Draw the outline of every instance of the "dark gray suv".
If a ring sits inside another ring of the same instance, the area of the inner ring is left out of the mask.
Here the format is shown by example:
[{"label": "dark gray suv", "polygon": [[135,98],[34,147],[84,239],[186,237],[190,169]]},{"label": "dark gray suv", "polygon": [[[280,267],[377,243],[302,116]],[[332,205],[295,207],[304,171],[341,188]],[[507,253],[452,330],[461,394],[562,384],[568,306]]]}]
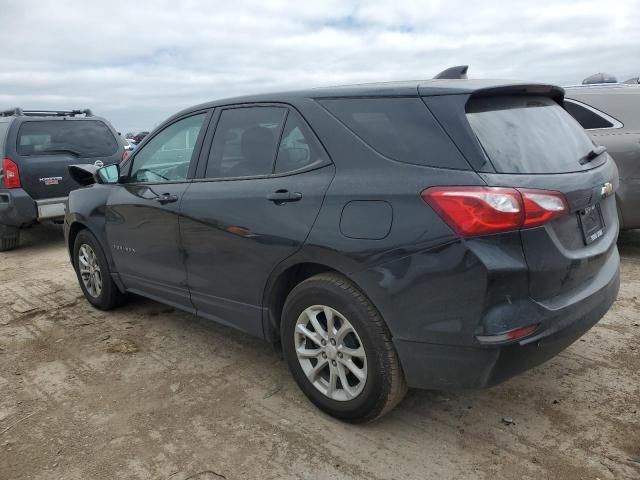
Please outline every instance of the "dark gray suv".
[{"label": "dark gray suv", "polygon": [[556,86],[485,80],[434,80],[430,81],[352,86],[237,98],[198,105],[176,114],[151,133],[123,165],[107,167],[79,166],[70,168],[79,182],[92,186],[72,192],[64,225],[69,251],[86,299],[100,309],[112,309],[131,291],[280,344],[294,379],[313,403],[333,416],[356,423],[382,416],[401,400],[407,387],[446,389],[477,388],[495,384],[556,355],[592,327],[612,305],[619,287],[618,220],[614,195],[618,184],[617,167],[562,107],[564,90]]},{"label": "dark gray suv", "polygon": [[14,109],[0,111],[0,252],[18,247],[20,229],[42,221],[62,221],[69,192],[79,186],[66,171],[69,165],[80,162],[91,162],[101,166],[120,162],[124,151],[124,144],[111,125],[105,119],[93,116],[90,110],[54,111]]}]

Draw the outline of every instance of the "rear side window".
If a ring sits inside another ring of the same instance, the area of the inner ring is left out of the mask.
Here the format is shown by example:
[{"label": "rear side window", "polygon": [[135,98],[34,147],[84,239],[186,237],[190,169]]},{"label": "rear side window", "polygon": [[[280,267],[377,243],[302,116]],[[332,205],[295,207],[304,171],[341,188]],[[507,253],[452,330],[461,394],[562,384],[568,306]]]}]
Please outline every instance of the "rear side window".
[{"label": "rear side window", "polygon": [[288,114],[278,151],[274,173],[283,173],[295,171],[315,165],[319,165],[327,162],[327,156],[314,135],[310,130],[297,112],[291,110]]},{"label": "rear side window", "polygon": [[23,123],[19,129],[17,141],[17,151],[19,155],[29,156],[36,155],[69,154],[81,157],[89,157],[110,156],[116,153],[119,147],[118,143],[112,132],[101,120],[57,120],[55,121],[28,121]]},{"label": "rear side window", "polygon": [[387,157],[401,162],[447,168],[469,169],[469,166],[420,98],[381,98],[335,99],[322,100],[319,102],[358,136],[376,151]]},{"label": "rear side window", "polygon": [[572,101],[566,100],[564,105],[566,110],[577,120],[584,129],[594,129],[611,128],[615,125],[595,112],[579,104]]},{"label": "rear side window", "polygon": [[275,160],[278,143],[287,109],[279,107],[240,107],[222,111],[215,133],[207,165],[206,178],[224,178],[268,175],[272,173]]},{"label": "rear side window", "polygon": [[484,97],[472,98],[467,105],[467,118],[486,154],[498,173],[534,174],[551,173],[565,173],[591,169],[601,164],[605,158],[581,165],[580,161],[595,147],[582,128],[563,108],[550,98],[531,96],[505,96],[503,97]]}]

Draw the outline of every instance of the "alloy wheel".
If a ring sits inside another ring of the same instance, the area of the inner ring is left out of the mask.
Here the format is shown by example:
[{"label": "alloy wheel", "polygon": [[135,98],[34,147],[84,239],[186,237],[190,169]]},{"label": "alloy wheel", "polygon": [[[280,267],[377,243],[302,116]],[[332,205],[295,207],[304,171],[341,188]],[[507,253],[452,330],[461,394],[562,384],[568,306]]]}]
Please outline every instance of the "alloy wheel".
[{"label": "alloy wheel", "polygon": [[362,392],[367,380],[367,360],[365,351],[361,340],[352,324],[341,314],[333,308],[322,305],[314,305],[304,310],[297,320],[294,332],[296,354],[300,365],[308,379],[323,395],[337,401],[348,401],[354,399]]},{"label": "alloy wheel", "polygon": [[99,297],[102,291],[102,274],[94,251],[91,246],[84,244],[80,246],[78,253],[78,266],[83,284],[88,293],[94,298]]}]

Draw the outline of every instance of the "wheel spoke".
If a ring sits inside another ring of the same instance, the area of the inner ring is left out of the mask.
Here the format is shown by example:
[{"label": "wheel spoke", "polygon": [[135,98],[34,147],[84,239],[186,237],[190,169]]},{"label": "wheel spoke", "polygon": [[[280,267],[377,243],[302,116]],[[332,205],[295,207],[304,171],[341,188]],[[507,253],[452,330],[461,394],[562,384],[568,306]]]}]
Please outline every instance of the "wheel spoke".
[{"label": "wheel spoke", "polygon": [[350,358],[346,359],[339,359],[340,364],[344,365],[354,375],[362,382],[366,377],[366,372],[362,369],[357,366]]},{"label": "wheel spoke", "polygon": [[320,358],[317,363],[307,374],[308,378],[312,381],[310,382],[315,382],[320,372],[321,372],[325,369],[328,364],[328,360]]},{"label": "wheel spoke", "polygon": [[348,357],[365,358],[366,356],[364,350],[361,345],[358,347],[354,349],[354,348],[347,347],[343,345],[341,345],[338,350],[345,355],[350,356]]},{"label": "wheel spoke", "polygon": [[324,312],[327,324],[327,333],[329,338],[333,338],[335,333],[335,329],[334,326],[335,322],[335,318],[333,310],[325,306],[324,308],[323,306],[323,312]]},{"label": "wheel spoke", "polygon": [[346,373],[344,365],[341,363],[337,364],[338,375],[340,379],[342,387],[346,393],[348,398],[352,398],[354,396],[354,392],[352,388],[349,384],[346,377]]},{"label": "wheel spoke", "polygon": [[336,367],[330,366],[330,373],[327,390],[327,396],[331,397],[333,396],[336,389],[337,380],[338,376]]},{"label": "wheel spoke", "polygon": [[322,338],[326,338],[327,337],[327,333],[324,329],[320,323],[317,318],[317,316],[319,312],[316,310],[312,311],[307,311],[307,316],[309,319],[314,329]]},{"label": "wheel spoke", "polygon": [[299,358],[316,358],[320,356],[321,356],[322,350],[321,348],[313,349],[309,349],[302,347],[296,349],[297,354]]},{"label": "wheel spoke", "polygon": [[95,273],[94,271],[94,278],[93,280],[97,290],[100,290],[102,287],[102,282],[100,277],[100,273],[96,271]]},{"label": "wheel spoke", "polygon": [[318,333],[314,332],[312,332],[305,326],[299,323],[296,327],[296,332],[303,335],[319,346],[321,345],[321,337]]}]

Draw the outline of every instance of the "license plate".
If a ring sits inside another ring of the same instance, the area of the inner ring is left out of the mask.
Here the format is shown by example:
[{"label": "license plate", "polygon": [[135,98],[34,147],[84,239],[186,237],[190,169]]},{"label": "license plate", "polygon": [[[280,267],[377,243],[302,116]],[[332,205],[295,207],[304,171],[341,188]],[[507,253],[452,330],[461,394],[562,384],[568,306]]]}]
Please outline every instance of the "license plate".
[{"label": "license plate", "polygon": [[582,229],[584,242],[587,246],[592,243],[604,235],[605,227],[604,221],[602,215],[599,203],[588,207],[578,212],[579,221]]}]

